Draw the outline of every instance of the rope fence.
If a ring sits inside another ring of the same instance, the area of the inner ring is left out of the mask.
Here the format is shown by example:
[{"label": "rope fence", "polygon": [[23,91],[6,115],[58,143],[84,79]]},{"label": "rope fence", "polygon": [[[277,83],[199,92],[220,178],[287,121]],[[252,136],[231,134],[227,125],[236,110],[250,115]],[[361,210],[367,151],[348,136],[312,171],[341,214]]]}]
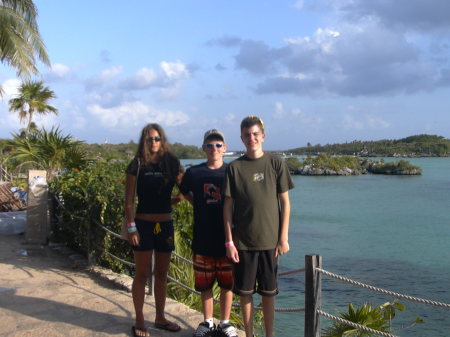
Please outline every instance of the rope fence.
[{"label": "rope fence", "polygon": [[[127,261],[116,256],[105,249],[95,244],[95,248],[100,251],[106,254],[115,260],[123,264],[133,268],[136,267],[134,263]],[[122,239],[121,235],[111,230],[105,226],[95,219],[90,219],[91,222],[108,234],[119,239]],[[169,281],[174,283],[183,288],[197,295],[201,295],[201,293],[192,288],[185,284],[168,275],[167,277]],[[58,198],[59,197],[55,196],[55,200],[57,201],[59,207],[68,214],[71,218],[75,219],[84,220],[89,220],[87,218],[71,214],[64,206]],[[275,308],[275,312],[303,312],[306,310],[303,308]],[[180,255],[175,252],[172,252],[172,256],[179,259],[184,262],[190,265],[194,265],[193,261],[184,257]],[[277,274],[279,277],[304,272],[306,269],[298,269]],[[240,303],[233,303],[232,306],[238,308],[240,307]],[[262,311],[262,307],[256,306],[253,309]],[[218,303],[220,302],[218,299],[214,298],[214,302]]]},{"label": "rope fence", "polygon": [[353,327],[359,330],[375,334],[379,336],[392,337],[398,337],[398,336],[388,333],[377,330],[372,329],[355,323],[341,318],[322,311],[321,310],[317,310],[318,314],[328,318]]},{"label": "rope fence", "polygon": [[415,297],[398,293],[380,288],[369,285],[332,273],[320,268],[316,268],[317,271],[323,274],[328,276],[353,285],[367,289],[387,295],[392,296],[396,298],[408,300],[439,307],[450,308],[450,304],[429,300]]},{"label": "rope fence", "polygon": [[320,321],[319,316],[325,317],[357,329],[362,332],[368,332],[379,336],[398,337],[390,333],[371,329],[366,326],[361,325],[330,314],[321,310],[321,294],[322,290],[321,279],[322,274],[346,283],[363,288],[399,299],[407,300],[429,305],[450,309],[450,304],[411,296],[384,289],[363,283],[328,271],[322,268],[322,258],[318,255],[307,255],[305,258],[306,273],[305,296],[306,307],[305,316],[305,337],[320,337]]},{"label": "rope fence", "polygon": [[[283,272],[278,274],[279,277],[300,273],[305,273],[305,308],[275,308],[275,312],[305,312],[305,337],[320,337],[320,322],[319,315],[347,325],[362,331],[380,336],[391,337],[398,337],[392,334],[372,329],[341,318],[320,310],[321,298],[321,276],[322,274],[346,283],[397,298],[434,306],[450,309],[450,304],[411,296],[384,289],[360,282],[322,269],[322,263],[321,256],[317,255],[307,255],[305,258],[305,268]],[[70,214],[58,198],[55,196],[59,207],[73,219],[88,220],[109,235],[122,240],[120,235],[94,219],[90,220],[76,215]],[[116,256],[105,249],[94,244],[95,248],[111,257],[115,260],[127,266],[134,268],[134,263],[127,261]],[[167,277],[169,281],[174,283],[178,286],[196,295],[202,294],[191,287],[168,275]],[[172,256],[190,265],[193,265],[193,261],[180,255],[173,251]],[[239,303],[233,303],[232,307],[240,307]],[[263,310],[258,305],[255,310]],[[214,298],[215,303],[219,303],[218,299]]]}]

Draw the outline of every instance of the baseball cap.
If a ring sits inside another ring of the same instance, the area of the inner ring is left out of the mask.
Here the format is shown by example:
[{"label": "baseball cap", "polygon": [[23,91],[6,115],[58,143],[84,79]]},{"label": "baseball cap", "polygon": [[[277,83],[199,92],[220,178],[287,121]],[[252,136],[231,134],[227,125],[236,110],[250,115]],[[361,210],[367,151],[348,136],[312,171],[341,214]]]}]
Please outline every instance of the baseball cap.
[{"label": "baseball cap", "polygon": [[205,132],[204,137],[203,143],[205,143],[208,139],[214,137],[212,136],[221,138],[223,142],[225,142],[225,138],[223,133],[220,131],[216,129],[212,129]]}]

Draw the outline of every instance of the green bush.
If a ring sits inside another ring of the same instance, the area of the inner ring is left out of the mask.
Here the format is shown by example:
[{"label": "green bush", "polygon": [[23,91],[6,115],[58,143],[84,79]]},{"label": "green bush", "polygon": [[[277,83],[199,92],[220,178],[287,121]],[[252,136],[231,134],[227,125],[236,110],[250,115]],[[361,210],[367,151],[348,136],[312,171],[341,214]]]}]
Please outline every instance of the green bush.
[{"label": "green bush", "polygon": [[[73,169],[55,178],[50,185],[50,190],[59,200],[62,206],[55,208],[54,214],[61,219],[53,228],[55,238],[78,252],[87,255],[89,251],[95,257],[98,264],[117,272],[132,275],[133,269],[117,261],[104,252],[106,251],[129,262],[133,261],[132,251],[128,242],[112,236],[99,227],[97,222],[115,233],[120,233],[121,223],[124,212],[124,187],[126,162],[115,162],[98,161],[90,164],[83,170]],[[176,234],[175,237],[176,253],[191,261],[192,253],[191,247],[193,228],[193,210],[191,205],[185,200],[173,207],[173,215]],[[169,275],[191,288],[194,288],[194,277],[192,265],[178,258],[173,255]],[[168,296],[201,312],[201,297],[175,283],[170,282],[168,286]],[[239,311],[232,311],[232,321],[239,326],[242,326],[239,315]],[[218,315],[220,311],[219,304],[215,303],[214,312]],[[220,290],[217,286],[213,291],[217,299]],[[179,192],[175,189],[174,194]],[[91,240],[87,239],[90,234]]]},{"label": "green bush", "polygon": [[[129,268],[116,261],[103,251],[107,251],[125,260],[132,261],[132,253],[128,243],[108,234],[96,224],[103,224],[107,229],[120,234],[120,225],[123,217],[125,169],[126,164],[118,162],[106,162],[100,161],[89,164],[84,170],[74,169],[55,178],[50,185],[50,191],[62,202],[63,208],[56,208],[56,214],[63,218],[54,229],[56,239],[66,242],[68,246],[82,253],[87,254],[88,248],[96,258],[98,264],[110,268],[115,271],[129,273]],[[91,237],[91,242],[87,241],[88,233]]]}]

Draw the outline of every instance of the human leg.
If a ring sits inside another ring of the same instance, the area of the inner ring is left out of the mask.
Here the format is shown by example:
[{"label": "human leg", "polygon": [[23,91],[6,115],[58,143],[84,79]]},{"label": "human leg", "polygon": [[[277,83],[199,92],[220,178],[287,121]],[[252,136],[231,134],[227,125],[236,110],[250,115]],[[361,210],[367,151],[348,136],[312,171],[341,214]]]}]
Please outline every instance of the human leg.
[{"label": "human leg", "polygon": [[211,288],[207,290],[201,292],[201,296],[203,311],[204,318],[205,320],[209,319],[213,317],[213,292]]},{"label": "human leg", "polygon": [[149,275],[151,268],[152,251],[134,251],[135,271],[135,275],[133,280],[132,289],[132,294],[136,317],[135,322],[136,334],[139,336],[146,336],[146,334],[142,332],[145,327],[145,322],[143,312],[143,308],[145,296],[145,289],[146,281]]},{"label": "human leg", "polygon": [[222,321],[225,320],[229,320],[230,316],[233,298],[233,294],[232,291],[227,289],[221,288],[220,295],[220,310],[221,310],[220,314],[220,318]]},{"label": "human leg", "polygon": [[265,336],[268,337],[272,337],[273,335],[274,318],[275,306],[275,297],[271,296],[262,296],[262,303],[263,313],[265,332]]},{"label": "human leg", "polygon": [[275,256],[275,250],[260,251],[258,264],[259,266],[257,275],[258,285],[257,292],[262,295],[262,303],[264,322],[266,337],[272,337],[273,335],[275,304],[275,297],[278,293],[277,280],[277,259]]},{"label": "human leg", "polygon": [[167,276],[169,268],[171,253],[161,252],[155,252],[154,284],[154,294],[156,314],[155,319],[155,323],[166,323],[165,312],[165,305],[167,294]]},{"label": "human leg", "polygon": [[246,337],[253,337],[253,315],[254,317],[253,310],[253,297],[254,296],[251,295],[247,296],[240,296],[240,303],[242,314],[242,316]]},{"label": "human leg", "polygon": [[235,328],[229,321],[233,299],[233,295],[232,291],[227,289],[221,288],[220,297],[220,306],[221,310],[220,315],[221,320],[217,327],[217,329],[222,336],[237,337],[237,332]]},{"label": "human leg", "polygon": [[233,273],[234,279],[233,292],[240,296],[240,304],[246,337],[253,337],[253,294],[255,291],[257,270],[258,266],[258,259],[259,251],[243,251],[239,250],[239,262],[233,265]]}]

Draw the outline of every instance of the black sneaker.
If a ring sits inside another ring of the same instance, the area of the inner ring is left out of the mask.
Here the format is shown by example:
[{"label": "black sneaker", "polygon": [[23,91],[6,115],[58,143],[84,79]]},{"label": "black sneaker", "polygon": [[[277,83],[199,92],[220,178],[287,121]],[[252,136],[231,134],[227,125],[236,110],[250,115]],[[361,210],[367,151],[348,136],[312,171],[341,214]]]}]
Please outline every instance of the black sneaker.
[{"label": "black sneaker", "polygon": [[207,322],[203,322],[199,324],[196,330],[193,335],[193,337],[209,337],[214,336],[215,330],[215,324],[214,326],[210,328],[208,323]]},{"label": "black sneaker", "polygon": [[228,323],[224,323],[226,324],[219,324],[217,327],[217,336],[230,337],[238,337],[237,332],[234,326]]}]

